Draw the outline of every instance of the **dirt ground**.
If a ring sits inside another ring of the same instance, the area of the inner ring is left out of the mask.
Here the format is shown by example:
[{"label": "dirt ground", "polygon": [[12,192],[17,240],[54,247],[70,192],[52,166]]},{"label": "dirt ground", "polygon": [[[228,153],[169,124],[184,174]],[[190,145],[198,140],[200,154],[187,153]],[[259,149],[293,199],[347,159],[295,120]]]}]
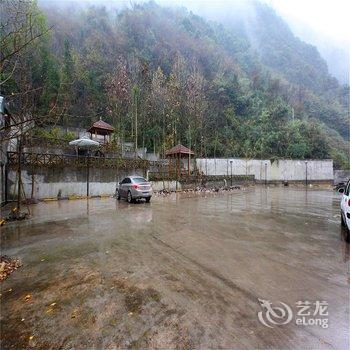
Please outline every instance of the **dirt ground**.
[{"label": "dirt ground", "polygon": [[[151,203],[130,204],[110,198],[100,199],[41,203],[33,206],[33,217],[30,221],[1,226],[2,254],[21,259],[23,265],[1,284],[1,349],[180,349],[349,349],[349,245],[343,241],[340,225],[339,206],[340,195],[330,190],[256,187],[229,193],[172,195],[165,198],[154,198]],[[296,325],[295,319],[297,301],[328,301],[328,329],[317,325]],[[259,321],[258,314],[262,309],[258,298],[268,300],[278,307],[280,301],[290,306],[294,312],[292,320],[286,324],[267,327]]]}]

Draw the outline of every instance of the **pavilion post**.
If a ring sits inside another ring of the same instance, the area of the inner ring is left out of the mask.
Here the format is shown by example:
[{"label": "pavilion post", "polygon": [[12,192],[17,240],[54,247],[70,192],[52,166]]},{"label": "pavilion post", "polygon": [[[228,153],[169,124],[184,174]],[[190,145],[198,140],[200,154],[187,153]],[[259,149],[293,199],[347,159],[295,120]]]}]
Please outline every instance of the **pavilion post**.
[{"label": "pavilion post", "polygon": [[90,155],[88,150],[87,161],[87,199],[89,196],[89,174],[90,176],[89,172],[90,173],[89,169],[90,165],[89,159]]},{"label": "pavilion post", "polygon": [[19,138],[17,139],[18,145],[18,163],[17,174],[18,178],[17,191],[17,207],[18,213],[20,213],[21,205],[21,175],[22,151],[22,146],[21,139]]},{"label": "pavilion post", "polygon": [[190,176],[190,152],[188,155],[188,176]]}]

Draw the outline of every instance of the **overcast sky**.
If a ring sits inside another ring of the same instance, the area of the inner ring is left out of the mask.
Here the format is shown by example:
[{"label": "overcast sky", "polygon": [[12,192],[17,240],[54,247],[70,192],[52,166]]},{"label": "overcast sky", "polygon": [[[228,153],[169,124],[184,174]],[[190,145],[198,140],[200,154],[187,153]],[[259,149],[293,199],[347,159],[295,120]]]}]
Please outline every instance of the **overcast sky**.
[{"label": "overcast sky", "polygon": [[315,32],[320,34],[326,39],[331,40],[335,43],[346,43],[350,46],[350,0],[264,0],[273,6],[280,15],[290,21],[295,31],[297,31],[299,25],[306,25]]},{"label": "overcast sky", "polygon": [[[344,43],[350,44],[350,0],[259,0],[270,4],[279,15],[290,23],[294,30],[300,28],[299,33],[294,33],[300,35],[301,31],[309,29],[327,39],[332,41],[337,44]],[[178,0],[174,1],[168,0],[160,0],[157,2],[181,4],[194,10],[207,12],[211,10],[215,12],[229,8],[231,3],[243,3],[250,0]]]},{"label": "overcast sky", "polygon": [[[350,45],[350,0],[259,0],[269,4],[286,20],[290,23],[294,31],[299,28],[300,32],[295,34],[300,35],[301,31],[309,29],[325,38],[334,42],[335,44],[346,43]],[[210,11],[217,12],[229,9],[231,4],[243,3],[251,0],[154,0],[159,3],[178,5],[183,5],[196,12],[206,12],[208,15]],[[119,6],[128,5],[132,3],[142,2],[146,0],[80,0],[80,2],[91,3],[102,3],[115,4]],[[44,0],[45,2],[60,3],[70,2],[70,0]],[[39,3],[43,1],[39,0]]]}]

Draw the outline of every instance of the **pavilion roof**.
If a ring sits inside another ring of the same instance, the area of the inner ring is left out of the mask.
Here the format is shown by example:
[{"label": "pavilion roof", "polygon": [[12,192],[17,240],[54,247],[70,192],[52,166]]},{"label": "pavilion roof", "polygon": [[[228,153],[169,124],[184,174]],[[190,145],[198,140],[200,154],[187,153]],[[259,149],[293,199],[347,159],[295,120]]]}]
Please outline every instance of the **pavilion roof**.
[{"label": "pavilion roof", "polygon": [[166,156],[168,156],[178,154],[194,155],[194,152],[188,148],[180,144],[178,144],[169,150],[165,152]]},{"label": "pavilion roof", "polygon": [[111,133],[114,131],[114,127],[113,127],[109,124],[100,119],[92,124],[92,125],[88,130],[88,132],[101,131],[104,133]]}]

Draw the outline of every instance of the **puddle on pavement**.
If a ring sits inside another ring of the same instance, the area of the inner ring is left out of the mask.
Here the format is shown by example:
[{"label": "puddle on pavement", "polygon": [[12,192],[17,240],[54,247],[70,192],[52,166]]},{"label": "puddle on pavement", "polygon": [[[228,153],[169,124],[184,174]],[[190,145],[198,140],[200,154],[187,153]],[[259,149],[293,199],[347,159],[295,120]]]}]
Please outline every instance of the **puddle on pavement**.
[{"label": "puddle on pavement", "polygon": [[[11,275],[1,286],[1,304],[2,348],[68,349],[73,348],[220,348],[306,348],[345,348],[348,343],[347,333],[349,309],[347,298],[349,287],[349,245],[343,241],[339,215],[339,203],[340,195],[329,190],[256,187],[227,194],[175,195],[164,198],[154,198],[150,204],[129,204],[114,199],[67,201],[43,203],[33,206],[33,218],[28,222],[1,227],[2,253],[20,258],[23,264],[22,268]],[[261,309],[257,298],[284,302],[292,306],[299,300],[326,300],[329,304],[329,329],[324,329],[316,326],[301,327],[291,323],[270,329],[258,322],[257,314]],[[25,302],[28,293],[32,297]]]}]

